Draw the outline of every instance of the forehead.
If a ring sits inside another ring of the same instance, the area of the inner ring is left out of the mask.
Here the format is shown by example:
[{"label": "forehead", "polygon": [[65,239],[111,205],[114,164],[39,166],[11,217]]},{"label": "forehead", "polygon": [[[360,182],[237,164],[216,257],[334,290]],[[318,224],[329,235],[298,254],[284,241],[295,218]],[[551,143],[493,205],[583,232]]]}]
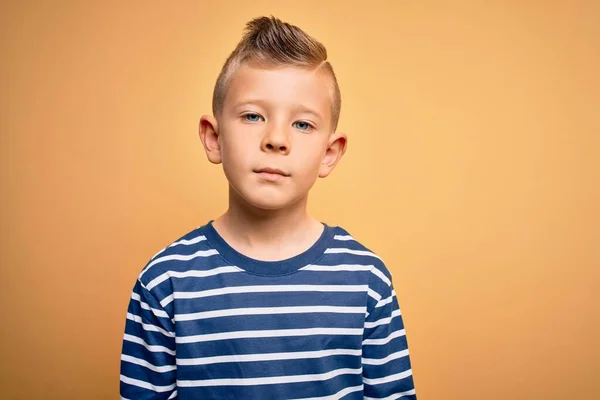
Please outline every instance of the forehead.
[{"label": "forehead", "polygon": [[294,66],[272,67],[261,67],[245,64],[237,69],[231,77],[225,101],[225,107],[230,106],[248,101],[257,100],[276,106],[292,108],[300,106],[312,109],[320,113],[329,120],[332,108],[333,96],[333,87],[331,78],[322,70]]}]

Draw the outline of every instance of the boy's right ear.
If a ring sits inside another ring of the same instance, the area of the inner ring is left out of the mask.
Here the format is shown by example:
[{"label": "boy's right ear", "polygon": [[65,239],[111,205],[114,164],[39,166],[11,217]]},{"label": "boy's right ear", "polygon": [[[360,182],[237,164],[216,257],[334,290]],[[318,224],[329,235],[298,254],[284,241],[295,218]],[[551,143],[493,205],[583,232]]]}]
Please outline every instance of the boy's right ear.
[{"label": "boy's right ear", "polygon": [[211,163],[220,164],[222,160],[221,155],[219,139],[218,127],[216,119],[209,115],[205,115],[201,117],[199,125],[199,135],[208,159]]}]

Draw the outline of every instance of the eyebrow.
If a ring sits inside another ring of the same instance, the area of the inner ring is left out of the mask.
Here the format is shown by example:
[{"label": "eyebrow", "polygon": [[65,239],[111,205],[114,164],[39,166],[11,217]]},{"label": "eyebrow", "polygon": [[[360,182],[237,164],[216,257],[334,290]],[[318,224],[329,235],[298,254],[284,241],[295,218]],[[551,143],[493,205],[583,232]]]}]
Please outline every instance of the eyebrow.
[{"label": "eyebrow", "polygon": [[322,115],[318,112],[310,108],[303,105],[299,105],[296,109],[302,113],[310,114],[318,118],[319,119],[324,121],[325,120],[323,115]]},{"label": "eyebrow", "polygon": [[[247,99],[234,104],[234,108],[238,108],[247,105],[256,105],[260,106],[265,107],[269,104],[269,101],[265,99]],[[323,115],[317,111],[311,108],[301,104],[294,107],[294,111],[303,113],[310,114],[321,120],[325,120]]]},{"label": "eyebrow", "polygon": [[247,99],[234,104],[234,108],[237,108],[246,105],[256,105],[263,106],[269,102],[267,100],[257,99]]}]

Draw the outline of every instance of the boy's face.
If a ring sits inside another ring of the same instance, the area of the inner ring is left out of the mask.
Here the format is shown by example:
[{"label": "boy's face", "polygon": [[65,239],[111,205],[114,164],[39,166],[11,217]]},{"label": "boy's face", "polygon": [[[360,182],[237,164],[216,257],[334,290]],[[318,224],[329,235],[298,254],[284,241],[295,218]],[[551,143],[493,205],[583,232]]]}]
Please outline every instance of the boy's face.
[{"label": "boy's face", "polygon": [[296,67],[262,68],[255,66],[243,65],[231,77],[223,108],[217,121],[207,115],[201,118],[200,135],[209,159],[213,163],[223,163],[224,172],[231,186],[240,197],[253,206],[262,209],[281,209],[305,197],[317,178],[327,176],[333,169],[345,151],[347,138],[343,134],[332,133],[332,80],[325,72]]}]

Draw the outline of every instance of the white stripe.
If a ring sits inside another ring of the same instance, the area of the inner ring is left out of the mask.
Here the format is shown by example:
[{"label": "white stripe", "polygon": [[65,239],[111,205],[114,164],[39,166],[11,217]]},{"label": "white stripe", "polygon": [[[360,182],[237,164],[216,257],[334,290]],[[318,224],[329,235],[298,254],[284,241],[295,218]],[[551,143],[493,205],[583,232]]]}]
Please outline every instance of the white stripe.
[{"label": "white stripe", "polygon": [[160,301],[160,303],[162,307],[166,307],[169,304],[174,300],[174,295],[172,292],[171,294],[167,296]]},{"label": "white stripe", "polygon": [[388,363],[388,362],[396,359],[405,357],[409,355],[409,353],[408,349],[404,349],[406,350],[399,351],[391,354],[384,358],[380,359],[378,359],[362,358],[362,363],[366,365],[382,365]]},{"label": "white stripe", "polygon": [[169,315],[163,310],[160,310],[152,308],[146,303],[142,301],[140,295],[137,293],[133,292],[131,298],[138,301],[140,304],[142,309],[144,309],[153,312],[156,316],[170,319]]},{"label": "white stripe", "polygon": [[390,341],[398,337],[404,336],[405,334],[405,329],[395,331],[388,336],[389,337],[378,339],[367,339],[363,340],[362,344],[365,345],[381,345],[386,344]]},{"label": "white stripe", "polygon": [[163,352],[171,355],[175,355],[176,354],[174,350],[169,349],[166,347],[158,345],[150,345],[142,339],[133,335],[125,334],[124,336],[124,340],[143,345],[146,349],[152,352]]},{"label": "white stripe", "polygon": [[345,264],[344,264],[340,264],[338,265],[334,265],[330,266],[324,265],[308,265],[304,267],[300,268],[300,270],[319,271],[328,271],[326,272],[333,271],[371,271],[371,269],[375,267],[372,265]]},{"label": "white stripe", "polygon": [[365,322],[364,326],[366,327],[364,328],[373,328],[382,325],[390,323],[392,319],[393,319],[401,315],[401,311],[402,310],[398,309],[394,311],[393,311],[390,317],[385,317],[373,322]]},{"label": "white stripe", "polygon": [[312,313],[336,313],[349,314],[356,313],[364,314],[366,311],[366,307],[323,306],[292,306],[288,307],[261,307],[247,308],[227,309],[193,313],[181,314],[175,314],[175,321],[187,321],[222,317],[235,316],[264,315],[289,314]]},{"label": "white stripe", "polygon": [[360,255],[373,257],[377,258],[381,260],[381,258],[374,253],[370,251],[362,250],[357,250],[346,248],[329,248],[325,250],[325,253],[330,254],[338,254],[343,253],[356,255]]},{"label": "white stripe", "polygon": [[378,302],[381,301],[381,295],[378,293],[369,288],[367,292],[370,297],[371,297]]},{"label": "white stripe", "polygon": [[305,382],[322,381],[330,379],[340,375],[349,374],[362,374],[362,368],[355,369],[347,368],[340,369],[321,374],[282,376],[251,378],[225,379],[189,380],[178,380],[177,385],[181,387],[195,387],[218,386],[246,386],[271,384],[292,383]]},{"label": "white stripe", "polygon": [[279,360],[305,359],[320,358],[342,355],[360,356],[362,353],[362,349],[333,349],[331,350],[310,351],[296,352],[264,353],[254,354],[239,354],[224,356],[218,356],[197,358],[181,359],[177,359],[177,365],[206,365],[211,364],[235,362],[235,363],[242,362],[272,361]]},{"label": "white stripe", "polygon": [[258,285],[256,286],[239,286],[191,292],[174,292],[173,294],[175,299],[184,299],[201,298],[228,294],[274,292],[363,292],[368,289],[368,285]]},{"label": "white stripe", "polygon": [[334,240],[345,241],[354,241],[355,239],[350,235],[335,235],[334,238]]},{"label": "white stripe", "polygon": [[347,395],[348,394],[363,390],[364,386],[360,385],[361,386],[348,387],[330,396],[315,397],[307,398],[302,398],[292,399],[295,400],[338,400]]},{"label": "white stripe", "polygon": [[374,267],[372,267],[374,268],[370,271],[377,276],[384,282],[389,286],[391,286],[391,282],[383,272],[382,272],[378,269]]},{"label": "white stripe", "polygon": [[206,277],[226,273],[240,272],[242,270],[237,267],[233,266],[225,266],[207,270],[191,270],[179,272],[180,271],[168,271],[158,276],[148,283],[147,289],[150,290],[167,279],[172,278],[200,277]]},{"label": "white stripe", "polygon": [[368,271],[372,273],[378,277],[389,286],[391,286],[391,281],[378,269],[373,265],[347,264],[341,264],[332,266],[322,265],[308,265],[304,267],[300,268],[300,270],[317,271],[333,272],[334,271]]},{"label": "white stripe", "polygon": [[142,366],[148,369],[158,373],[162,373],[172,371],[176,369],[176,366],[174,365],[156,366],[152,364],[145,360],[127,355],[123,354],[121,356],[121,360],[138,365]]},{"label": "white stripe", "polygon": [[207,240],[205,236],[201,235],[192,239],[183,239],[175,242],[166,247],[165,247],[155,254],[151,259],[151,260],[163,252],[168,248],[173,247],[179,245],[190,245],[198,243]]},{"label": "white stripe", "polygon": [[387,304],[391,303],[393,299],[396,295],[395,290],[392,290],[392,294],[387,298],[380,301],[376,304],[375,308],[379,308]]},{"label": "white stripe", "polygon": [[277,337],[305,336],[312,335],[363,335],[363,329],[341,328],[308,328],[304,329],[293,329],[271,330],[259,330],[241,331],[185,336],[180,336],[176,337],[176,343],[192,343],[232,339],[256,338]]},{"label": "white stripe", "polygon": [[218,254],[217,250],[213,249],[203,250],[197,252],[190,255],[186,255],[176,254],[165,256],[157,258],[148,264],[139,275],[140,279],[145,273],[149,268],[162,262],[173,260],[182,261],[186,261],[191,260],[195,258],[202,257],[207,257]]},{"label": "white stripe", "polygon": [[412,375],[412,370],[410,369],[405,371],[395,374],[380,378],[373,379],[363,378],[363,382],[366,384],[370,385],[374,385],[386,383],[401,379],[403,379]]},{"label": "white stripe", "polygon": [[168,246],[166,247],[164,247],[153,256],[152,256],[150,260],[152,261],[153,260],[159,255],[166,250]]},{"label": "white stripe", "polygon": [[172,247],[178,245],[190,245],[198,243],[206,240],[206,236],[201,235],[191,239],[183,239],[175,242],[168,246],[168,247]]},{"label": "white stripe", "polygon": [[364,397],[364,400],[394,400],[407,396],[416,394],[415,389],[411,389],[411,390],[391,395],[384,398]]},{"label": "white stripe", "polygon": [[173,337],[175,336],[173,332],[167,331],[161,328],[151,324],[147,324],[142,321],[141,317],[134,315],[130,313],[127,313],[127,319],[131,320],[142,325],[143,329],[147,331],[153,331],[162,333],[165,336]]},{"label": "white stripe", "polygon": [[131,385],[151,390],[155,392],[165,392],[174,389],[176,385],[174,384],[166,386],[156,386],[144,381],[127,377],[123,375],[120,375],[120,381]]},{"label": "white stripe", "polygon": [[169,396],[168,400],[177,398],[177,390],[176,390]]}]

